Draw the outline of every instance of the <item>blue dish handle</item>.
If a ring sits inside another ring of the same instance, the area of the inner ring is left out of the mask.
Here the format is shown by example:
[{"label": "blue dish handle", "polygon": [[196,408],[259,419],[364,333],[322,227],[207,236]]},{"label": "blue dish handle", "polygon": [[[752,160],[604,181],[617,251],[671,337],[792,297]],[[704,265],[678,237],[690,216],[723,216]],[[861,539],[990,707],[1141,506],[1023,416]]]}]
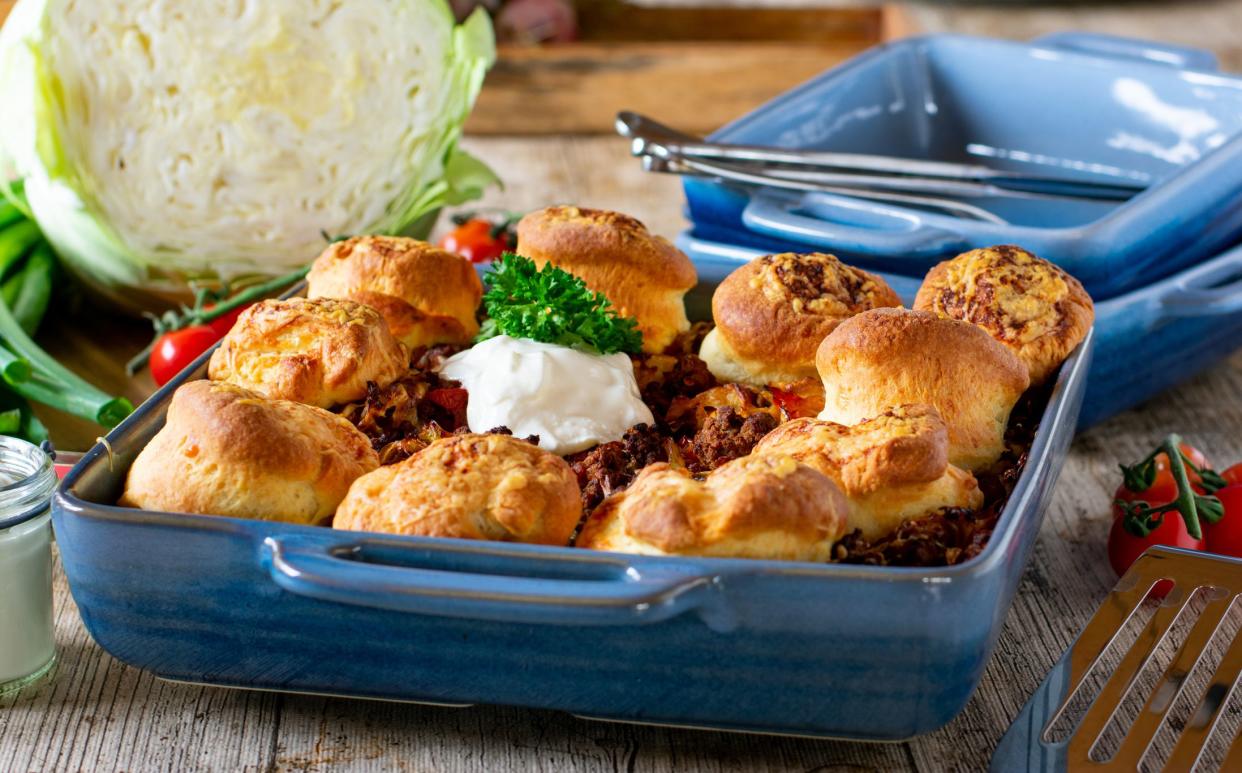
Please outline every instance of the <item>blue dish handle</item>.
[{"label": "blue dish handle", "polygon": [[[433,552],[408,543],[365,538],[335,545],[291,535],[267,537],[264,542],[265,563],[274,582],[286,591],[319,600],[409,613],[506,622],[582,625],[634,625],[662,621],[696,608],[712,591],[714,577],[667,568],[635,567],[616,557],[591,552],[576,561],[515,555],[502,547],[462,548],[447,540]],[[385,563],[364,558],[371,548],[399,558]],[[475,572],[464,567],[475,563]]]},{"label": "blue dish handle", "polygon": [[[965,250],[968,244],[962,235],[929,224],[915,212],[849,198],[817,193],[793,197],[760,191],[753,194],[742,214],[743,223],[751,230],[787,241],[793,241],[836,250],[922,259]],[[801,214],[799,210],[814,211],[814,216]]]},{"label": "blue dish handle", "polygon": [[1242,247],[1235,250],[1188,274],[1173,285],[1167,294],[1160,298],[1161,314],[1164,319],[1228,315],[1242,312]]},{"label": "blue dish handle", "polygon": [[1182,69],[1214,71],[1219,69],[1217,58],[1212,52],[1203,49],[1106,34],[1070,31],[1054,33],[1036,38],[1031,43],[1039,46],[1083,53],[1117,59],[1132,59]]}]

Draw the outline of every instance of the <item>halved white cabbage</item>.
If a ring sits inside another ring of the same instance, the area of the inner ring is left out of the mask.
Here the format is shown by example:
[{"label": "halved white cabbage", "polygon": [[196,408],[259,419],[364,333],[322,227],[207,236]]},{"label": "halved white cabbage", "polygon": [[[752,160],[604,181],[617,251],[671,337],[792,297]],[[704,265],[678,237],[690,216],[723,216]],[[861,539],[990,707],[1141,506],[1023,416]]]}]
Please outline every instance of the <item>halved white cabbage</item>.
[{"label": "halved white cabbage", "polygon": [[76,272],[119,295],[136,288],[175,293],[193,278],[282,273],[313,258],[324,247],[323,234],[409,232],[428,212],[478,195],[494,178],[485,166],[456,148],[461,128],[495,55],[490,22],[481,11],[457,27],[445,0],[71,0],[20,0],[0,35],[0,157],[26,181],[31,208],[53,244]]}]

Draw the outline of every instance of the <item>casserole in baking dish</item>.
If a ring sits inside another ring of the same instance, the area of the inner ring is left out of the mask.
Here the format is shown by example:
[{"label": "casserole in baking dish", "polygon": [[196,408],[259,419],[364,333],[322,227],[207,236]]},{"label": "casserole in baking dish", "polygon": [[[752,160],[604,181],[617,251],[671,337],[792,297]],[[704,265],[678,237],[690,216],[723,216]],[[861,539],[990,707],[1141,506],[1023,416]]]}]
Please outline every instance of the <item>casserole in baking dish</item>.
[{"label": "casserole in baking dish", "polygon": [[[986,547],[976,557],[951,567],[913,568],[699,557],[626,555],[570,548],[350,532],[293,524],[158,512],[115,506],[130,465],[161,427],[173,392],[184,382],[204,376],[209,355],[143,405],[67,476],[53,503],[64,567],[84,622],[99,644],[121,660],[166,678],[219,685],[455,704],[482,702],[549,708],[604,719],[854,738],[900,739],[939,728],[963,707],[981,676],[1034,540],[1073,432],[1093,343],[1089,334],[1056,374],[1024,468]],[[702,318],[712,291],[738,263],[703,258],[695,263],[700,283],[686,299],[690,318]]]}]

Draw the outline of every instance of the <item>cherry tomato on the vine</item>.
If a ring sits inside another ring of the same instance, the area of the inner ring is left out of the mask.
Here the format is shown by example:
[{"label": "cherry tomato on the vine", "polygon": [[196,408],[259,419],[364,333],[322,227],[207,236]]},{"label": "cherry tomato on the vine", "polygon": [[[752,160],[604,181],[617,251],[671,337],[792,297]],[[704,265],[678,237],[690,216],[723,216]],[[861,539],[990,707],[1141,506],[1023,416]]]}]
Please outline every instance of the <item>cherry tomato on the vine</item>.
[{"label": "cherry tomato on the vine", "polygon": [[1204,524],[1205,549],[1215,553],[1236,557],[1242,557],[1242,483],[1234,483],[1216,491],[1215,495],[1221,502],[1224,508],[1224,515],[1216,524]]},{"label": "cherry tomato on the vine", "polygon": [[1124,526],[1124,519],[1118,518],[1113,522],[1108,541],[1108,558],[1113,569],[1120,577],[1136,559],[1150,546],[1157,545],[1196,549],[1202,549],[1205,541],[1195,539],[1188,533],[1184,520],[1176,511],[1163,514],[1161,524],[1144,537],[1139,537],[1128,532]]},{"label": "cherry tomato on the vine", "polygon": [[442,248],[461,255],[474,263],[482,263],[496,260],[506,251],[512,249],[507,230],[482,219],[470,219],[458,226],[443,237],[439,243]]},{"label": "cherry tomato on the vine", "polygon": [[[1113,509],[1114,519],[1108,542],[1108,554],[1111,565],[1118,575],[1122,574],[1148,546],[1160,545],[1196,549],[1203,549],[1206,539],[1196,539],[1189,534],[1183,517],[1176,510],[1165,512],[1159,525],[1142,538],[1125,529],[1124,509],[1119,503],[1145,502],[1149,506],[1157,507],[1175,501],[1178,496],[1178,486],[1170,467],[1168,456],[1162,453],[1155,457],[1155,476],[1151,485],[1140,491],[1131,490],[1124,483],[1115,491]],[[1201,469],[1209,467],[1208,460],[1202,452],[1185,442],[1178,447],[1191,464]],[[1187,466],[1186,472],[1192,488],[1199,493],[1206,493],[1200,484],[1201,476]]]},{"label": "cherry tomato on the vine", "polygon": [[152,375],[157,385],[164,385],[222,337],[209,325],[197,325],[165,333],[158,338],[151,351],[149,364]]},{"label": "cherry tomato on the vine", "polygon": [[[1177,498],[1177,485],[1169,466],[1167,454],[1161,453],[1155,459],[1156,476],[1151,486],[1141,491],[1132,491],[1123,484],[1116,491],[1114,499],[1128,502],[1144,501],[1152,505],[1166,504]],[[1201,469],[1210,466],[1205,455],[1201,451],[1183,442],[1179,448],[1193,465]],[[1186,467],[1187,476],[1193,488],[1199,493],[1205,493],[1201,486],[1199,474]],[[1123,513],[1118,506],[1114,504],[1114,515],[1118,517]]]},{"label": "cherry tomato on the vine", "polygon": [[1228,468],[1221,473],[1222,477],[1231,485],[1235,485],[1242,484],[1242,463],[1238,463]]},{"label": "cherry tomato on the vine", "polygon": [[[237,308],[233,309],[206,323],[210,327],[217,333],[218,337],[222,337],[228,333],[232,328],[241,314],[253,304],[244,304]],[[204,308],[209,311],[213,308],[209,305]]]}]

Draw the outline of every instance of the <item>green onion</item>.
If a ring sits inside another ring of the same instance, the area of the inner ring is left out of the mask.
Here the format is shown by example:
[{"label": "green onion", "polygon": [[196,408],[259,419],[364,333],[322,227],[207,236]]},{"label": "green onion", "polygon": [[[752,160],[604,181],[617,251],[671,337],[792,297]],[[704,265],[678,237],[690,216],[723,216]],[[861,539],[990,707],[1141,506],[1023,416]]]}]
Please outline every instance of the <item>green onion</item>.
[{"label": "green onion", "polygon": [[21,418],[19,428],[12,432],[0,433],[14,435],[37,445],[47,439],[48,435],[46,428],[34,414],[29,403],[23,398],[11,391],[4,382],[0,381],[0,411],[17,410]]},{"label": "green onion", "polygon": [[25,219],[25,214],[10,202],[4,199],[0,199],[0,228],[4,228],[12,224]]},{"label": "green onion", "polygon": [[14,317],[25,332],[29,335],[34,335],[43,319],[51,298],[53,278],[56,267],[55,258],[49,246],[45,243],[38,246],[27,260],[21,275],[22,279],[18,294],[10,305]]},{"label": "green onion", "polygon": [[39,347],[25,332],[5,303],[0,302],[0,339],[6,341],[13,353],[26,359],[35,370],[37,378],[12,387],[23,396],[97,422],[106,427],[114,426],[134,409],[128,399],[111,397],[63,366]]},{"label": "green onion", "polygon": [[7,435],[15,435],[19,433],[21,428],[21,411],[18,409],[9,409],[11,410],[0,411],[0,434]]},{"label": "green onion", "polygon": [[37,225],[32,221],[23,221],[0,230],[0,279],[10,276],[30,249],[42,240],[41,233]]},{"label": "green onion", "polygon": [[47,379],[36,373],[30,380],[10,385],[12,390],[23,397],[33,401],[79,417],[88,418],[108,428],[114,427],[133,411],[133,405],[124,397],[110,397],[101,393],[91,394],[71,389],[65,389],[61,385]]},{"label": "green onion", "polygon": [[0,344],[0,378],[11,384],[29,380],[32,375],[32,370],[28,361],[16,355]]}]

